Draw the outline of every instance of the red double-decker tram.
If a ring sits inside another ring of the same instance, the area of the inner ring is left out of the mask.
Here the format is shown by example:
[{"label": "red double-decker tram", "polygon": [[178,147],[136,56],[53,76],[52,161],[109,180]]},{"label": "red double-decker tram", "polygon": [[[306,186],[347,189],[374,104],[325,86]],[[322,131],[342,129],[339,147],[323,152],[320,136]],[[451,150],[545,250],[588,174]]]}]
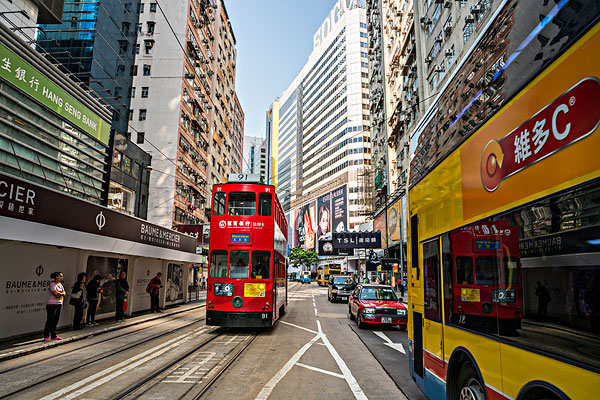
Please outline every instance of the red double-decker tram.
[{"label": "red double-decker tram", "polygon": [[[206,320],[208,325],[214,325],[230,327],[271,327],[287,307],[287,220],[277,197],[274,186],[254,183],[238,182],[213,186],[211,229],[209,247],[209,262],[210,266],[208,282]],[[241,174],[235,179],[244,179]]]}]

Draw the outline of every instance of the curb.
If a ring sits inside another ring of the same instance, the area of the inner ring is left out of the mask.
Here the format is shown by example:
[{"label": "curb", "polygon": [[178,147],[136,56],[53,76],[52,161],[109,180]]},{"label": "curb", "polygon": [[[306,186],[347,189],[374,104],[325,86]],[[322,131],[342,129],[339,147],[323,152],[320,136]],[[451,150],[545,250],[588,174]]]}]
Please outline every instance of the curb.
[{"label": "curb", "polygon": [[160,314],[154,315],[138,320],[110,326],[90,333],[73,336],[59,341],[43,342],[39,345],[29,349],[16,350],[0,354],[0,362],[21,357],[48,349],[60,346],[69,343],[111,332],[150,321],[181,313],[206,306],[205,304],[199,304],[182,309],[176,309],[171,312],[164,312]]}]

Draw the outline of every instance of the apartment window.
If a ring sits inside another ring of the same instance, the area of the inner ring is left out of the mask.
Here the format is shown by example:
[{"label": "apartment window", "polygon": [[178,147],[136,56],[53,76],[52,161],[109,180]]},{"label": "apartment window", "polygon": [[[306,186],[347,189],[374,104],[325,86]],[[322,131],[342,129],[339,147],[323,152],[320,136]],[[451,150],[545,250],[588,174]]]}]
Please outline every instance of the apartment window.
[{"label": "apartment window", "polygon": [[156,13],[157,9],[157,3],[150,3],[150,7],[149,11],[152,13]]},{"label": "apartment window", "polygon": [[130,24],[129,22],[122,22],[122,32],[124,35],[128,35],[129,34]]},{"label": "apartment window", "polygon": [[[127,140],[131,140],[131,132],[126,132],[125,137],[126,135]],[[133,110],[130,110],[130,116],[134,115],[133,114]]]},{"label": "apartment window", "polygon": [[141,2],[137,4],[137,9],[138,13],[143,13],[144,11],[144,3],[141,3]]},{"label": "apartment window", "polygon": [[128,48],[128,43],[130,43],[126,40],[120,40],[118,41],[119,45],[119,54],[124,54],[127,52]]},{"label": "apartment window", "polygon": [[147,114],[147,110],[145,109],[140,109],[139,114],[139,121],[145,121],[146,119]]},{"label": "apartment window", "polygon": [[464,43],[466,43],[474,32],[474,24],[473,22],[469,22],[467,23],[466,23],[463,29],[463,39]]},{"label": "apartment window", "polygon": [[124,14],[126,14],[132,11],[132,3],[125,3],[124,6]]},{"label": "apartment window", "polygon": [[138,66],[136,65],[132,65],[131,68],[130,75],[133,76],[137,76],[138,68]]},{"label": "apartment window", "polygon": [[149,92],[149,87],[142,87],[141,97],[144,98],[148,98]]},{"label": "apartment window", "polygon": [[141,34],[142,32],[142,28],[143,24],[141,23],[136,23],[135,28],[136,26],[136,32],[137,34]]},{"label": "apartment window", "polygon": [[122,89],[120,87],[116,87],[114,90],[114,98],[117,100],[121,100],[122,96]]},{"label": "apartment window", "polygon": [[154,44],[154,40],[153,40],[149,39],[151,40],[146,40],[144,41],[145,47],[145,54],[151,55],[153,50]]},{"label": "apartment window", "polygon": [[117,75],[120,76],[124,76],[125,70],[125,66],[121,64],[119,64],[117,68]]},{"label": "apartment window", "polygon": [[151,65],[149,64],[144,64],[143,67],[143,75],[146,76],[150,76],[151,74]]},{"label": "apartment window", "polygon": [[136,90],[136,88],[134,87],[132,87],[130,92],[130,96],[131,98],[135,98]]},{"label": "apartment window", "polygon": [[145,139],[145,132],[137,132],[137,138],[136,143],[139,144],[143,144]]},{"label": "apartment window", "polygon": [[129,121],[132,121],[133,119],[133,110],[130,109],[129,112]]},{"label": "apartment window", "polygon": [[155,26],[155,22],[153,21],[148,21],[147,24],[147,33],[148,35],[152,35],[154,34]]}]

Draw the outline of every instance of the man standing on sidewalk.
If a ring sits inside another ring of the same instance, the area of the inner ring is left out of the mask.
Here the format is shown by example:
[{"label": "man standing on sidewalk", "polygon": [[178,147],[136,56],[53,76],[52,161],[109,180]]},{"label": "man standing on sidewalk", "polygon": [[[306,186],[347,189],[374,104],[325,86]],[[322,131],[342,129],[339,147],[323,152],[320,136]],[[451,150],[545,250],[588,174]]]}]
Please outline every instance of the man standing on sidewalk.
[{"label": "man standing on sidewalk", "polygon": [[151,312],[153,313],[155,312],[160,313],[159,304],[159,289],[163,287],[161,281],[162,273],[158,272],[156,276],[150,281],[146,290],[150,294],[151,306]]}]

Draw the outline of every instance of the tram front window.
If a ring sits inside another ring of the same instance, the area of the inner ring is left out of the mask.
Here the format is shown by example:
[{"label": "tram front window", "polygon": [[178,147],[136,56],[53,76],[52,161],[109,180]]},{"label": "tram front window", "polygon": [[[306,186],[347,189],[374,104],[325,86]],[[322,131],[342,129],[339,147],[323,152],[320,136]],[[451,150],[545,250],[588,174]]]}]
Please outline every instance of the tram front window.
[{"label": "tram front window", "polygon": [[214,250],[211,252],[210,275],[211,278],[227,278],[227,251],[223,250]]},{"label": "tram front window", "polygon": [[270,253],[266,251],[252,251],[251,276],[252,279],[270,279]]},{"label": "tram front window", "polygon": [[496,274],[498,262],[494,257],[489,256],[485,257],[480,257],[476,258],[475,265],[475,275],[476,284],[481,285],[493,285],[497,284]]},{"label": "tram front window", "polygon": [[249,266],[249,252],[245,251],[232,251],[230,255],[229,277],[232,279],[244,279],[248,278]]},{"label": "tram front window", "polygon": [[243,215],[250,216],[255,214],[256,204],[256,198],[255,193],[249,192],[232,192],[229,194],[228,209],[228,215]]},{"label": "tram front window", "polygon": [[456,283],[465,285],[469,284],[473,284],[473,261],[471,257],[458,256],[460,257],[456,257]]}]

